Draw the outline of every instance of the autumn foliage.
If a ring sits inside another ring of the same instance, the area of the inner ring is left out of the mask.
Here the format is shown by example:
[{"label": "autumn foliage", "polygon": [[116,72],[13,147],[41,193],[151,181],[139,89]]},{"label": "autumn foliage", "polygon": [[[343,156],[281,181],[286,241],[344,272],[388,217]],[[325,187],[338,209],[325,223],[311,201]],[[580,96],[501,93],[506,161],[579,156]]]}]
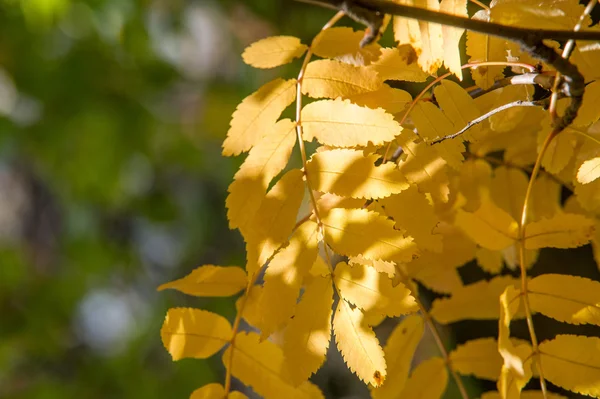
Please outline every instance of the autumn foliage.
[{"label": "autumn foliage", "polygon": [[[295,37],[279,36],[257,41],[243,52],[244,61],[255,68],[273,68],[305,57],[297,79],[274,79],[243,100],[234,113],[222,150],[227,157],[248,153],[229,188],[226,204],[229,227],[240,230],[247,247],[246,267],[203,265],[182,279],[162,285],[194,296],[230,296],[240,293],[235,321],[201,309],[177,308],[169,310],[160,336],[174,360],[189,357],[205,359],[221,351],[227,373],[224,384],[212,384],[195,390],[191,398],[244,398],[242,392],[231,392],[231,377],[237,378],[264,398],[323,398],[321,391],[308,378],[323,365],[329,345],[336,345],[350,370],[371,387],[372,398],[441,398],[451,377],[461,389],[462,374],[497,382],[497,392],[484,393],[483,398],[517,398],[530,379],[539,378],[543,391],[547,382],[571,391],[600,398],[600,338],[566,334],[538,343],[531,314],[538,313],[565,323],[600,325],[600,282],[572,275],[578,272],[566,266],[563,274],[526,275],[542,248],[574,248],[591,243],[600,266],[600,106],[600,52],[596,46],[580,42],[572,58],[588,82],[580,114],[572,125],[551,140],[546,140],[552,129],[551,114],[541,106],[514,106],[495,113],[496,108],[515,102],[532,104],[533,84],[493,85],[507,74],[536,73],[535,60],[508,41],[467,32],[467,52],[474,81],[485,94],[477,95],[445,77],[463,75],[458,44],[462,30],[398,17],[386,20],[399,47],[382,48],[378,43],[359,48],[364,32],[331,26],[341,17],[337,14],[308,47]],[[475,14],[473,18],[513,25],[572,29],[584,10],[576,1],[513,2],[501,0]],[[471,340],[411,367],[414,353],[426,327],[437,335],[435,323],[446,324],[467,319],[498,320],[498,336]],[[415,1],[415,5],[466,16],[466,0]],[[491,278],[465,286],[456,269],[474,260]],[[383,347],[371,328],[386,317],[404,316]],[[530,341],[510,339],[511,320],[525,317],[529,322]],[[415,98],[398,87],[398,81],[434,82]],[[429,308],[419,296],[419,284],[442,295]],[[489,112],[488,116],[457,137],[431,144],[436,140],[452,134]],[[287,167],[294,147],[298,147],[303,168]],[[548,392],[524,390],[523,398],[559,397]],[[280,117],[289,106],[296,107],[295,120]],[[303,142],[318,142],[316,152],[309,154]],[[250,331],[240,331],[241,318],[254,328]],[[451,72],[434,81],[442,65]],[[518,270],[519,279],[503,274],[506,270]],[[559,115],[569,99],[558,100]],[[561,189],[572,194],[563,202]]]}]

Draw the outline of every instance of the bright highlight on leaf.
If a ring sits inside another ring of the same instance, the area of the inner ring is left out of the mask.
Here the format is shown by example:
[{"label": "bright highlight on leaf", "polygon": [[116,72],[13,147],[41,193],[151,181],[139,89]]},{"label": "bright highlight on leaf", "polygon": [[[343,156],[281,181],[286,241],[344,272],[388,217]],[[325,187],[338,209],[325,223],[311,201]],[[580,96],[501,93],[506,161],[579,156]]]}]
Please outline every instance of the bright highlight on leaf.
[{"label": "bright highlight on leaf", "polygon": [[587,184],[592,182],[600,177],[600,157],[596,157],[586,161],[581,165],[577,173],[577,181],[582,184]]},{"label": "bright highlight on leaf", "polygon": [[234,295],[246,287],[247,283],[247,277],[245,271],[238,267],[223,267],[211,265],[205,265],[196,269],[186,277],[162,285],[158,287],[158,292],[167,289],[175,289],[189,295],[213,297],[229,296]]},{"label": "bright highlight on leaf", "polygon": [[242,55],[245,63],[256,68],[272,68],[289,63],[295,58],[299,57],[306,51],[307,46],[301,43],[298,38],[289,36],[275,36],[260,40],[247,47]]},{"label": "bright highlight on leaf", "polygon": [[383,82],[376,72],[365,67],[359,66],[355,66],[333,60],[317,60],[308,64],[302,82],[302,92],[314,98],[320,98],[324,97],[334,99],[338,97],[348,97],[352,95],[378,90],[382,86]]}]

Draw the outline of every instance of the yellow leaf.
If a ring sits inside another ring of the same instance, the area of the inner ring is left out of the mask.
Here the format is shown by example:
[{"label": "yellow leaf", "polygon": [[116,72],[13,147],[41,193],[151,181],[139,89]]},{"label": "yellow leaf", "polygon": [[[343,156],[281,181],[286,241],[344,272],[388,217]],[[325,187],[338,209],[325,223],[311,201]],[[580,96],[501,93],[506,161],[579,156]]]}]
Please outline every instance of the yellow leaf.
[{"label": "yellow leaf", "polygon": [[[421,53],[422,42],[419,21],[415,19],[406,18],[398,16],[394,16],[393,21],[394,39],[401,45],[410,45],[416,57],[417,52]],[[415,0],[392,0],[396,3],[412,6],[416,6],[417,5]]]},{"label": "yellow leaf", "polygon": [[260,301],[262,310],[261,335],[264,339],[285,325],[293,315],[296,304],[304,278],[317,258],[318,248],[317,249],[318,240],[317,236],[318,228],[316,222],[308,221],[298,227],[290,239],[289,245],[277,253],[268,265],[264,278],[264,286]]},{"label": "yellow leaf", "polygon": [[363,314],[358,308],[351,308],[345,300],[341,299],[338,304],[333,321],[333,327],[337,346],[349,368],[352,371],[363,381],[370,384],[375,387],[381,386],[386,377],[386,364],[383,351],[374,333],[370,327],[364,323]]},{"label": "yellow leaf", "polygon": [[361,209],[334,209],[322,219],[325,227],[325,240],[337,253],[349,256],[361,255],[367,259],[377,259],[391,261],[399,263],[411,260],[416,255],[417,250],[412,238],[403,236],[400,232],[393,228],[393,222],[375,212]]},{"label": "yellow leaf", "polygon": [[510,168],[503,166],[499,166],[494,171],[494,176],[491,181],[490,192],[491,197],[496,205],[509,214],[514,220],[520,220],[526,191],[528,186],[529,178],[522,170],[515,168]]},{"label": "yellow leaf", "polygon": [[383,48],[381,51],[381,57],[367,67],[378,72],[381,80],[396,80],[416,82],[422,82],[426,80],[428,76],[420,67],[417,63],[417,56],[413,48],[408,45],[404,45],[397,48]]},{"label": "yellow leaf", "polygon": [[[246,293],[236,301],[236,311],[241,312],[244,320],[250,325],[258,329],[260,326],[262,315],[262,310],[260,307],[260,297],[262,296],[263,286],[261,285],[253,285],[248,293]],[[244,304],[243,311],[242,308],[242,304]]]},{"label": "yellow leaf", "polygon": [[577,174],[577,181],[582,184],[587,184],[599,178],[600,176],[600,157],[597,157],[584,161],[579,168]]},{"label": "yellow leaf", "polygon": [[[548,391],[545,398],[542,391],[532,390],[526,390],[521,392],[520,399],[568,399],[561,395],[549,392]],[[481,399],[502,399],[500,393],[496,391],[490,391],[482,394]]]},{"label": "yellow leaf", "polygon": [[213,297],[224,297],[234,295],[246,287],[247,283],[247,276],[243,269],[236,267],[223,267],[211,265],[205,265],[196,269],[185,277],[162,285],[158,287],[158,292],[167,289],[175,289],[189,295]]},{"label": "yellow leaf", "polygon": [[581,107],[578,112],[576,119],[573,121],[573,125],[582,127],[586,127],[591,125],[600,119],[600,111],[598,105],[600,101],[600,81],[595,81],[586,86],[583,98],[583,102]]},{"label": "yellow leaf", "polygon": [[[197,389],[191,394],[190,399],[225,399],[225,389],[221,384],[217,383],[212,383]],[[234,391],[227,394],[227,399],[247,399],[246,395],[238,391]]]},{"label": "yellow leaf", "polygon": [[[542,165],[547,172],[554,174],[560,173],[568,164],[574,154],[577,141],[577,137],[572,134],[565,134],[565,131],[554,138],[550,143],[542,159]],[[540,146],[552,129],[549,118],[545,118],[543,122],[543,127],[538,134],[538,146]]]},{"label": "yellow leaf", "polygon": [[486,161],[479,159],[467,159],[463,164],[460,170],[460,177],[459,190],[466,199],[467,202],[463,208],[465,211],[472,212],[476,211],[481,205],[482,200],[487,199],[490,194],[491,179],[492,171],[491,166]]},{"label": "yellow leaf", "polygon": [[589,82],[600,78],[600,72],[597,67],[600,63],[600,47],[597,43],[578,41],[571,58],[573,62],[578,68],[584,77],[586,82]]},{"label": "yellow leaf", "polygon": [[289,237],[296,223],[296,217],[303,198],[305,189],[302,170],[294,169],[286,173],[267,194],[252,221],[244,231],[244,237],[247,242],[248,262],[246,268],[249,274],[256,272]]},{"label": "yellow leaf", "polygon": [[[469,62],[500,61],[506,61],[505,41],[494,37],[473,32],[467,32],[466,50],[469,57]],[[503,75],[504,66],[483,66],[471,70],[472,77],[476,84],[483,89],[487,89],[494,84],[496,80],[501,79]],[[473,15],[472,19],[482,20],[488,22],[490,21],[489,11],[481,10]]]},{"label": "yellow leaf", "polygon": [[539,347],[545,378],[554,384],[565,389],[587,396],[600,397],[600,338],[570,335],[557,335],[555,339],[542,342]]},{"label": "yellow leaf", "polygon": [[265,197],[267,188],[272,179],[285,168],[296,141],[295,130],[295,123],[288,119],[284,119],[275,124],[251,151],[246,159],[234,177],[234,182],[228,187],[229,195],[226,201],[228,212],[229,228],[240,228],[244,233],[248,224],[252,222]]},{"label": "yellow leaf", "polygon": [[456,217],[455,224],[459,227],[474,241],[482,247],[493,250],[501,250],[513,244],[517,238],[518,228],[517,222],[508,214],[488,200],[483,202],[480,208],[475,213],[470,213],[458,210]]},{"label": "yellow leaf", "polygon": [[214,313],[203,310],[190,308],[172,308],[168,310],[165,320],[161,329],[161,337],[164,346],[175,361],[184,358],[194,358],[205,359],[213,355],[226,345],[232,339],[232,330],[229,321],[222,316]]},{"label": "yellow leaf", "polygon": [[[451,133],[455,133],[465,127],[468,123],[481,116],[481,114],[475,102],[466,90],[456,83],[448,80],[443,80],[440,85],[434,89],[434,95],[440,107],[452,123],[453,128]],[[463,139],[471,141],[481,135],[481,125],[475,125],[462,134]],[[450,3],[455,2],[464,2],[464,0],[443,0],[442,5],[446,2]],[[455,46],[456,51],[459,46]]]},{"label": "yellow leaf", "polygon": [[[257,333],[250,332],[241,332],[235,336],[235,345],[228,347],[224,353],[222,359],[223,363],[227,369],[231,368],[232,375],[246,385],[251,387],[256,393],[266,398],[313,399],[324,399],[323,395],[317,386],[307,381],[296,388],[287,373],[283,351],[280,347],[268,340],[261,341]],[[232,363],[230,359],[232,349],[233,351]]]},{"label": "yellow leaf", "polygon": [[434,229],[439,222],[439,218],[435,215],[433,206],[430,203],[425,195],[420,193],[415,185],[411,187],[399,194],[387,198],[379,202],[385,207],[385,213],[393,218],[396,223],[396,228],[406,230],[408,234],[414,238],[415,242],[419,248],[433,252],[442,252],[442,235],[434,233]]},{"label": "yellow leaf", "polygon": [[325,97],[334,99],[338,97],[346,97],[357,94],[378,90],[382,86],[383,81],[376,72],[363,66],[354,66],[334,60],[325,59],[314,61],[308,64],[302,82],[302,92],[310,97],[317,98]]},{"label": "yellow leaf", "polygon": [[[417,43],[411,43],[419,55],[418,62],[422,69],[429,74],[434,74],[442,65],[444,54],[442,31],[441,25],[418,20],[420,32],[420,41]],[[412,0],[415,7],[426,8],[432,11],[439,11],[440,7],[438,0]],[[415,44],[419,45],[416,48]]]},{"label": "yellow leaf", "polygon": [[348,262],[351,266],[358,265],[363,265],[368,266],[374,268],[378,272],[387,274],[389,278],[394,278],[396,271],[394,262],[389,262],[381,260],[377,260],[365,259],[362,255],[348,257],[350,258]]},{"label": "yellow leaf", "polygon": [[401,395],[399,395],[400,398],[423,399],[437,399],[441,398],[445,391],[448,380],[448,374],[444,360],[440,358],[434,357],[421,362],[412,372]]},{"label": "yellow leaf", "polygon": [[546,174],[542,174],[535,180],[532,190],[532,194],[529,206],[531,215],[531,220],[538,220],[542,218],[550,219],[562,210],[561,199],[561,194],[562,186],[550,176]]},{"label": "yellow leaf", "polygon": [[[411,113],[411,116],[417,129],[419,136],[428,141],[447,136],[455,132],[451,122],[442,111],[430,102],[418,102]],[[466,151],[461,136],[432,145],[449,165],[458,170],[461,166],[464,159],[462,153]]]},{"label": "yellow leaf", "polygon": [[353,60],[362,65],[368,65],[379,57],[381,53],[381,47],[375,43],[368,45],[361,49],[360,43],[364,35],[364,31],[353,31],[353,29],[346,27],[335,27],[321,31],[316,37],[312,45],[312,49],[315,55],[324,58],[336,58],[349,63],[354,63]]},{"label": "yellow leaf", "polygon": [[575,248],[587,244],[590,240],[594,232],[594,221],[581,215],[563,213],[565,214],[558,214],[551,219],[543,219],[539,221],[528,224],[525,228],[525,247],[528,249],[534,249],[550,247],[557,248]]},{"label": "yellow leaf", "polygon": [[[442,25],[442,29],[444,52],[444,64],[453,74],[457,76],[459,80],[462,80],[462,65],[459,48],[459,43],[465,29],[459,29],[444,25]],[[446,13],[464,17],[468,17],[467,10],[467,0],[442,0],[440,4],[440,11]]]},{"label": "yellow leaf", "polygon": [[319,143],[336,147],[345,147],[366,146],[369,142],[377,146],[393,140],[396,135],[400,134],[401,128],[391,115],[380,109],[371,109],[353,104],[348,100],[337,99],[316,101],[305,106],[302,111],[302,124],[304,131],[304,140],[310,141],[316,138]]},{"label": "yellow leaf", "polygon": [[406,384],[411,366],[412,360],[417,347],[423,335],[424,329],[423,318],[417,315],[413,315],[405,318],[396,326],[389,337],[384,349],[385,356],[388,366],[388,377],[383,385],[371,391],[372,398],[376,399],[399,398]]},{"label": "yellow leaf", "polygon": [[406,91],[390,87],[386,84],[383,84],[378,90],[366,93],[359,94],[348,97],[350,101],[357,105],[373,109],[382,108],[387,112],[391,114],[395,114],[403,111],[407,104],[412,101],[410,94]]},{"label": "yellow leaf", "polygon": [[436,299],[432,305],[431,314],[439,323],[446,324],[467,319],[483,320],[498,319],[500,314],[499,313],[498,299],[507,286],[520,284],[520,280],[507,276],[498,276],[489,281],[482,281],[462,287],[453,292],[451,298]]},{"label": "yellow leaf", "polygon": [[343,197],[328,193],[322,194],[317,202],[317,206],[319,213],[323,216],[328,213],[333,209],[338,208],[344,208],[348,209],[357,208],[362,208],[366,201],[364,199],[360,199],[345,197]]},{"label": "yellow leaf", "polygon": [[289,63],[295,58],[300,57],[307,50],[307,46],[301,43],[299,38],[289,36],[273,36],[257,41],[246,48],[242,55],[244,62],[256,68],[272,68]]},{"label": "yellow leaf", "polygon": [[244,99],[238,106],[233,114],[228,133],[223,145],[223,155],[227,156],[236,155],[246,151],[250,150],[265,133],[277,120],[285,108],[286,108],[295,100],[296,94],[296,83],[295,79],[285,80],[279,78],[264,85],[257,91]]},{"label": "yellow leaf", "polygon": [[588,323],[600,326],[600,282],[577,276],[552,274],[545,274],[534,278],[528,283],[529,300],[532,310],[553,318],[559,321],[578,325]]},{"label": "yellow leaf", "polygon": [[288,325],[285,331],[283,349],[290,378],[294,384],[298,385],[307,380],[311,374],[315,373],[324,362],[329,345],[331,333],[331,319],[333,311],[333,289],[331,277],[315,277],[311,283],[307,286],[297,307],[295,315]]},{"label": "yellow leaf", "polygon": [[[518,127],[523,128],[528,123],[534,122],[535,126],[539,126],[540,120],[547,119],[548,115],[543,110],[532,107],[512,107],[494,114],[488,118],[490,127],[494,132],[506,133],[512,131]],[[533,95],[533,90],[531,85],[510,85],[501,89],[499,94],[494,104],[494,108],[508,103],[520,100],[531,100]],[[523,136],[522,130],[518,130],[516,133]],[[509,146],[515,144],[509,140],[507,143]],[[528,135],[533,139],[535,135]]]},{"label": "yellow leaf", "polygon": [[528,345],[521,345],[515,348],[514,358],[523,364],[523,373],[519,373],[505,365],[502,366],[500,377],[497,383],[497,387],[502,398],[507,399],[521,399],[521,391],[527,384],[531,378],[532,374],[531,363],[532,365],[532,348]]},{"label": "yellow leaf", "polygon": [[342,298],[366,312],[376,309],[389,316],[397,316],[414,312],[419,309],[414,299],[411,295],[410,290],[400,283],[393,287],[391,279],[383,273],[379,273],[375,269],[368,266],[357,264],[351,267],[346,262],[341,262],[337,264],[334,273],[334,283],[338,290]]},{"label": "yellow leaf", "polygon": [[591,212],[596,214],[600,213],[600,178],[587,184],[575,183],[575,192],[577,199],[579,203],[586,211]]},{"label": "yellow leaf", "polygon": [[330,193],[341,196],[356,198],[376,199],[396,194],[408,188],[409,185],[393,163],[384,163],[379,166],[374,166],[381,156],[376,154],[364,155],[363,151],[348,149],[336,149],[329,151],[322,151],[314,154],[308,163],[306,168],[312,187],[318,191]]},{"label": "yellow leaf", "polygon": [[450,353],[450,360],[455,370],[462,375],[472,375],[478,378],[495,381],[498,379],[502,367],[503,361],[498,351],[498,342],[493,338],[481,338],[468,341],[464,344],[460,345]]},{"label": "yellow leaf", "polygon": [[502,253],[497,251],[493,251],[485,248],[478,248],[476,255],[477,261],[479,266],[485,271],[491,274],[496,274],[500,273],[503,267],[503,260]]}]

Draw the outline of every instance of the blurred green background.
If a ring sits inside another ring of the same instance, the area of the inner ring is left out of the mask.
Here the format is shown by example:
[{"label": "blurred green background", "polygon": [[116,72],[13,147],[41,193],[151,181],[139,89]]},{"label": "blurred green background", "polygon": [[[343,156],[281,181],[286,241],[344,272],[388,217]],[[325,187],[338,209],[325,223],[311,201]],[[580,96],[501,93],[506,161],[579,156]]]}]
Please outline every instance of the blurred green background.
[{"label": "blurred green background", "polygon": [[174,364],[161,344],[159,331],[167,308],[174,306],[196,306],[233,316],[231,300],[212,301],[189,298],[175,292],[156,292],[157,285],[183,276],[200,264],[244,265],[243,243],[238,233],[228,230],[224,206],[227,188],[241,159],[222,158],[220,145],[228,129],[230,116],[241,99],[275,76],[292,74],[295,67],[260,72],[243,65],[240,54],[249,43],[272,34],[295,34],[307,41],[332,13],[288,0],[221,1],[199,0],[0,0],[0,398],[183,398],[209,381],[222,380],[220,356],[208,362],[187,359]]}]

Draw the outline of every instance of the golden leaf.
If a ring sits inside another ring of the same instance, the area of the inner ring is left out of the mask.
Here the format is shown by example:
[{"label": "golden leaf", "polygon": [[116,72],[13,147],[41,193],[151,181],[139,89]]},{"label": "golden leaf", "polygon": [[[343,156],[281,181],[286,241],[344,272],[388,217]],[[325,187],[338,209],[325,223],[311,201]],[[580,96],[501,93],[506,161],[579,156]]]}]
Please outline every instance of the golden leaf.
[{"label": "golden leaf", "polygon": [[304,131],[304,140],[310,141],[316,138],[319,143],[337,147],[346,147],[365,146],[369,143],[379,145],[393,140],[400,132],[401,128],[391,115],[380,109],[375,110],[353,104],[348,100],[337,99],[316,101],[305,106],[302,111],[302,124]]},{"label": "golden leaf", "polygon": [[238,106],[233,114],[228,133],[223,145],[223,155],[227,156],[236,155],[246,151],[250,150],[265,133],[277,120],[281,114],[296,98],[296,83],[295,79],[286,80],[279,78],[264,85],[257,91],[244,99]]},{"label": "golden leaf", "polygon": [[378,90],[366,93],[356,94],[347,98],[356,105],[373,109],[382,108],[387,112],[391,114],[395,114],[401,112],[412,99],[409,93],[403,90],[390,87],[386,84],[383,84]]},{"label": "golden leaf", "polygon": [[[434,89],[434,95],[440,107],[452,123],[453,129],[451,133],[455,133],[465,127],[468,123],[481,116],[481,114],[475,102],[466,90],[456,83],[448,80],[443,80],[440,85]],[[481,136],[481,125],[475,125],[461,135],[463,139],[471,141]],[[442,5],[446,1],[450,3],[456,0],[443,0]],[[458,2],[463,2],[466,0],[458,0]],[[455,50],[459,47],[455,46]]]},{"label": "golden leaf", "polygon": [[336,58],[345,61],[354,61],[362,65],[368,65],[379,57],[381,53],[381,48],[376,42],[362,48],[360,47],[360,43],[364,35],[364,31],[353,31],[353,29],[346,27],[334,27],[322,31],[315,37],[312,47],[313,53],[318,56],[324,58]]},{"label": "golden leaf", "polygon": [[532,190],[530,204],[529,204],[531,216],[531,220],[538,220],[542,218],[550,219],[562,210],[561,199],[561,195],[562,185],[560,184],[550,176],[546,174],[542,174],[535,180]]},{"label": "golden leaf", "polygon": [[[190,394],[190,399],[225,399],[225,389],[221,384],[217,383],[211,383],[197,389]],[[246,395],[238,391],[234,391],[227,394],[227,399],[247,399]]]},{"label": "golden leaf", "polygon": [[[520,398],[523,399],[568,399],[561,395],[549,392],[548,391],[545,397],[542,391],[534,390],[525,390],[521,391]],[[481,399],[503,399],[499,392],[495,391],[490,391],[482,394]]]},{"label": "golden leaf", "polygon": [[242,55],[244,62],[256,68],[272,68],[286,64],[290,62],[295,58],[300,57],[307,50],[307,46],[301,43],[299,38],[288,36],[273,36],[257,41],[246,48]]},{"label": "golden leaf", "polygon": [[385,163],[378,166],[374,166],[380,157],[376,154],[364,155],[363,151],[348,149],[336,149],[329,151],[322,151],[314,154],[308,163],[306,168],[312,187],[318,191],[330,193],[341,196],[356,198],[376,199],[399,193],[409,187],[409,185],[393,163]]},{"label": "golden leaf", "polygon": [[416,82],[422,82],[426,80],[428,76],[415,61],[417,60],[417,56],[413,48],[408,45],[404,45],[397,48],[385,48],[381,49],[381,57],[367,67],[376,71],[382,80],[396,80]]},{"label": "golden leaf", "polygon": [[505,166],[499,166],[494,171],[494,176],[492,179],[490,187],[490,195],[496,205],[500,208],[508,213],[515,220],[520,220],[529,178],[522,170],[515,168],[509,168]]},{"label": "golden leaf", "polygon": [[175,289],[188,295],[212,297],[224,297],[234,295],[246,287],[247,283],[247,276],[243,269],[236,267],[223,267],[211,265],[204,265],[196,269],[184,278],[163,284],[157,288],[159,292],[165,289]]},{"label": "golden leaf", "polygon": [[460,170],[460,176],[459,189],[461,193],[467,201],[463,208],[465,211],[474,212],[481,206],[481,202],[487,199],[490,194],[490,189],[492,178],[492,169],[487,161],[479,159],[467,159],[463,164]]},{"label": "golden leaf", "polygon": [[[469,62],[500,61],[506,61],[505,41],[498,38],[469,31],[467,33],[466,50],[469,57]],[[477,68],[471,69],[473,79],[478,86],[486,90],[493,85],[495,81],[503,77],[504,66],[482,66]],[[490,21],[489,11],[481,10],[473,15],[472,19],[482,20],[488,22]]]},{"label": "golden leaf", "polygon": [[493,338],[481,338],[468,341],[464,344],[460,345],[450,353],[449,357],[454,369],[459,373],[463,375],[472,375],[481,379],[496,381],[500,375],[501,367],[502,369],[503,360],[498,351],[498,342]]},{"label": "golden leaf", "polygon": [[[250,290],[238,299],[235,304],[237,312],[241,312],[244,320],[251,326],[258,329],[260,325],[262,317],[262,310],[260,307],[260,297],[262,296],[263,286],[256,284],[251,287]],[[242,304],[244,304],[243,311],[242,308]]]},{"label": "golden leaf", "polygon": [[[267,398],[312,399],[324,399],[323,395],[317,386],[307,381],[296,388],[287,373],[283,351],[279,346],[267,340],[261,341],[257,333],[250,332],[241,332],[235,336],[235,345],[228,347],[223,354],[222,361],[226,368],[231,370],[232,375],[246,385],[250,386],[257,394]],[[234,351],[231,364],[230,359],[232,349]]]},{"label": "golden leaf", "polygon": [[378,90],[382,86],[383,81],[375,71],[363,66],[354,66],[334,60],[324,59],[314,61],[308,64],[305,71],[302,82],[302,93],[314,98],[320,98],[324,97],[334,99],[338,97],[348,97],[352,95]]},{"label": "golden leaf", "polygon": [[338,304],[333,321],[333,327],[337,346],[349,368],[352,371],[363,381],[377,387],[381,385],[386,377],[386,364],[383,351],[374,333],[370,327],[363,322],[363,313],[357,308],[351,308],[345,300],[341,299]]},{"label": "golden leaf", "polygon": [[577,181],[582,184],[587,184],[592,182],[600,177],[600,157],[597,157],[584,161],[579,168],[577,174]]},{"label": "golden leaf", "polygon": [[[572,134],[564,134],[567,132],[563,132],[552,139],[542,159],[542,165],[547,172],[554,174],[560,173],[568,164],[574,154],[577,141],[577,137]],[[541,146],[541,145],[553,128],[550,123],[549,118],[545,118],[543,122],[543,127],[538,134],[538,145]]]},{"label": "golden leaf", "polygon": [[385,357],[387,361],[388,369],[388,377],[386,381],[383,385],[372,390],[371,393],[373,399],[399,398],[406,384],[411,366],[412,360],[417,347],[423,335],[424,329],[423,318],[418,315],[412,315],[403,319],[394,329],[390,335],[384,348]]},{"label": "golden leaf", "polygon": [[592,237],[594,230],[594,221],[581,215],[564,213],[557,215],[551,219],[543,219],[539,221],[528,224],[525,228],[525,247],[528,249],[534,249],[550,247],[557,248],[575,248],[587,244]]},{"label": "golden leaf", "polygon": [[478,248],[476,254],[477,262],[480,267],[485,271],[491,274],[496,274],[500,273],[503,267],[503,257],[501,252],[491,250],[484,248]]},{"label": "golden leaf", "polygon": [[376,212],[360,209],[334,209],[322,219],[325,227],[325,240],[337,253],[349,256],[361,255],[367,259],[378,259],[397,262],[406,262],[412,259],[418,252],[412,238],[406,237],[393,228],[394,223]]},{"label": "golden leaf", "polygon": [[393,278],[396,273],[395,267],[395,263],[381,260],[377,260],[367,259],[360,255],[350,257],[348,262],[350,266],[359,265],[363,265],[368,266],[374,268],[378,272],[387,274],[389,278]]},{"label": "golden leaf", "polygon": [[501,250],[513,244],[517,238],[518,230],[518,224],[512,217],[496,206],[488,200],[483,202],[479,209],[473,213],[465,212],[459,209],[456,215],[455,225],[459,227],[474,241],[482,247],[493,250]]},{"label": "golden leaf", "polygon": [[[444,63],[448,70],[458,77],[459,80],[462,80],[462,65],[459,47],[459,43],[464,32],[464,29],[455,28],[446,25],[442,25],[444,57],[443,56]],[[468,17],[467,10],[467,0],[442,0],[440,4],[440,11],[446,13],[464,17]],[[448,82],[450,81],[442,81],[441,83]]]},{"label": "golden leaf", "polygon": [[184,358],[194,358],[205,359],[213,355],[226,345],[232,339],[232,330],[229,321],[222,316],[214,313],[203,310],[190,308],[172,308],[168,310],[165,320],[161,329],[161,337],[164,346],[175,361]]},{"label": "golden leaf", "polygon": [[448,374],[444,360],[437,357],[433,357],[422,362],[413,370],[402,393],[399,397],[403,398],[420,399],[437,399],[441,398],[446,388],[448,380]]},{"label": "golden leaf", "polygon": [[331,337],[331,319],[333,311],[333,289],[331,277],[315,277],[305,290],[297,307],[295,315],[288,325],[284,333],[284,340],[283,349],[286,360],[286,365],[293,384],[298,385],[307,380],[311,374],[315,373],[324,362]]},{"label": "golden leaf", "polygon": [[549,381],[558,386],[580,394],[596,397],[600,397],[600,339],[596,337],[590,337],[570,335],[557,335],[555,339],[542,342],[539,346],[541,361],[543,365],[544,377]]}]

